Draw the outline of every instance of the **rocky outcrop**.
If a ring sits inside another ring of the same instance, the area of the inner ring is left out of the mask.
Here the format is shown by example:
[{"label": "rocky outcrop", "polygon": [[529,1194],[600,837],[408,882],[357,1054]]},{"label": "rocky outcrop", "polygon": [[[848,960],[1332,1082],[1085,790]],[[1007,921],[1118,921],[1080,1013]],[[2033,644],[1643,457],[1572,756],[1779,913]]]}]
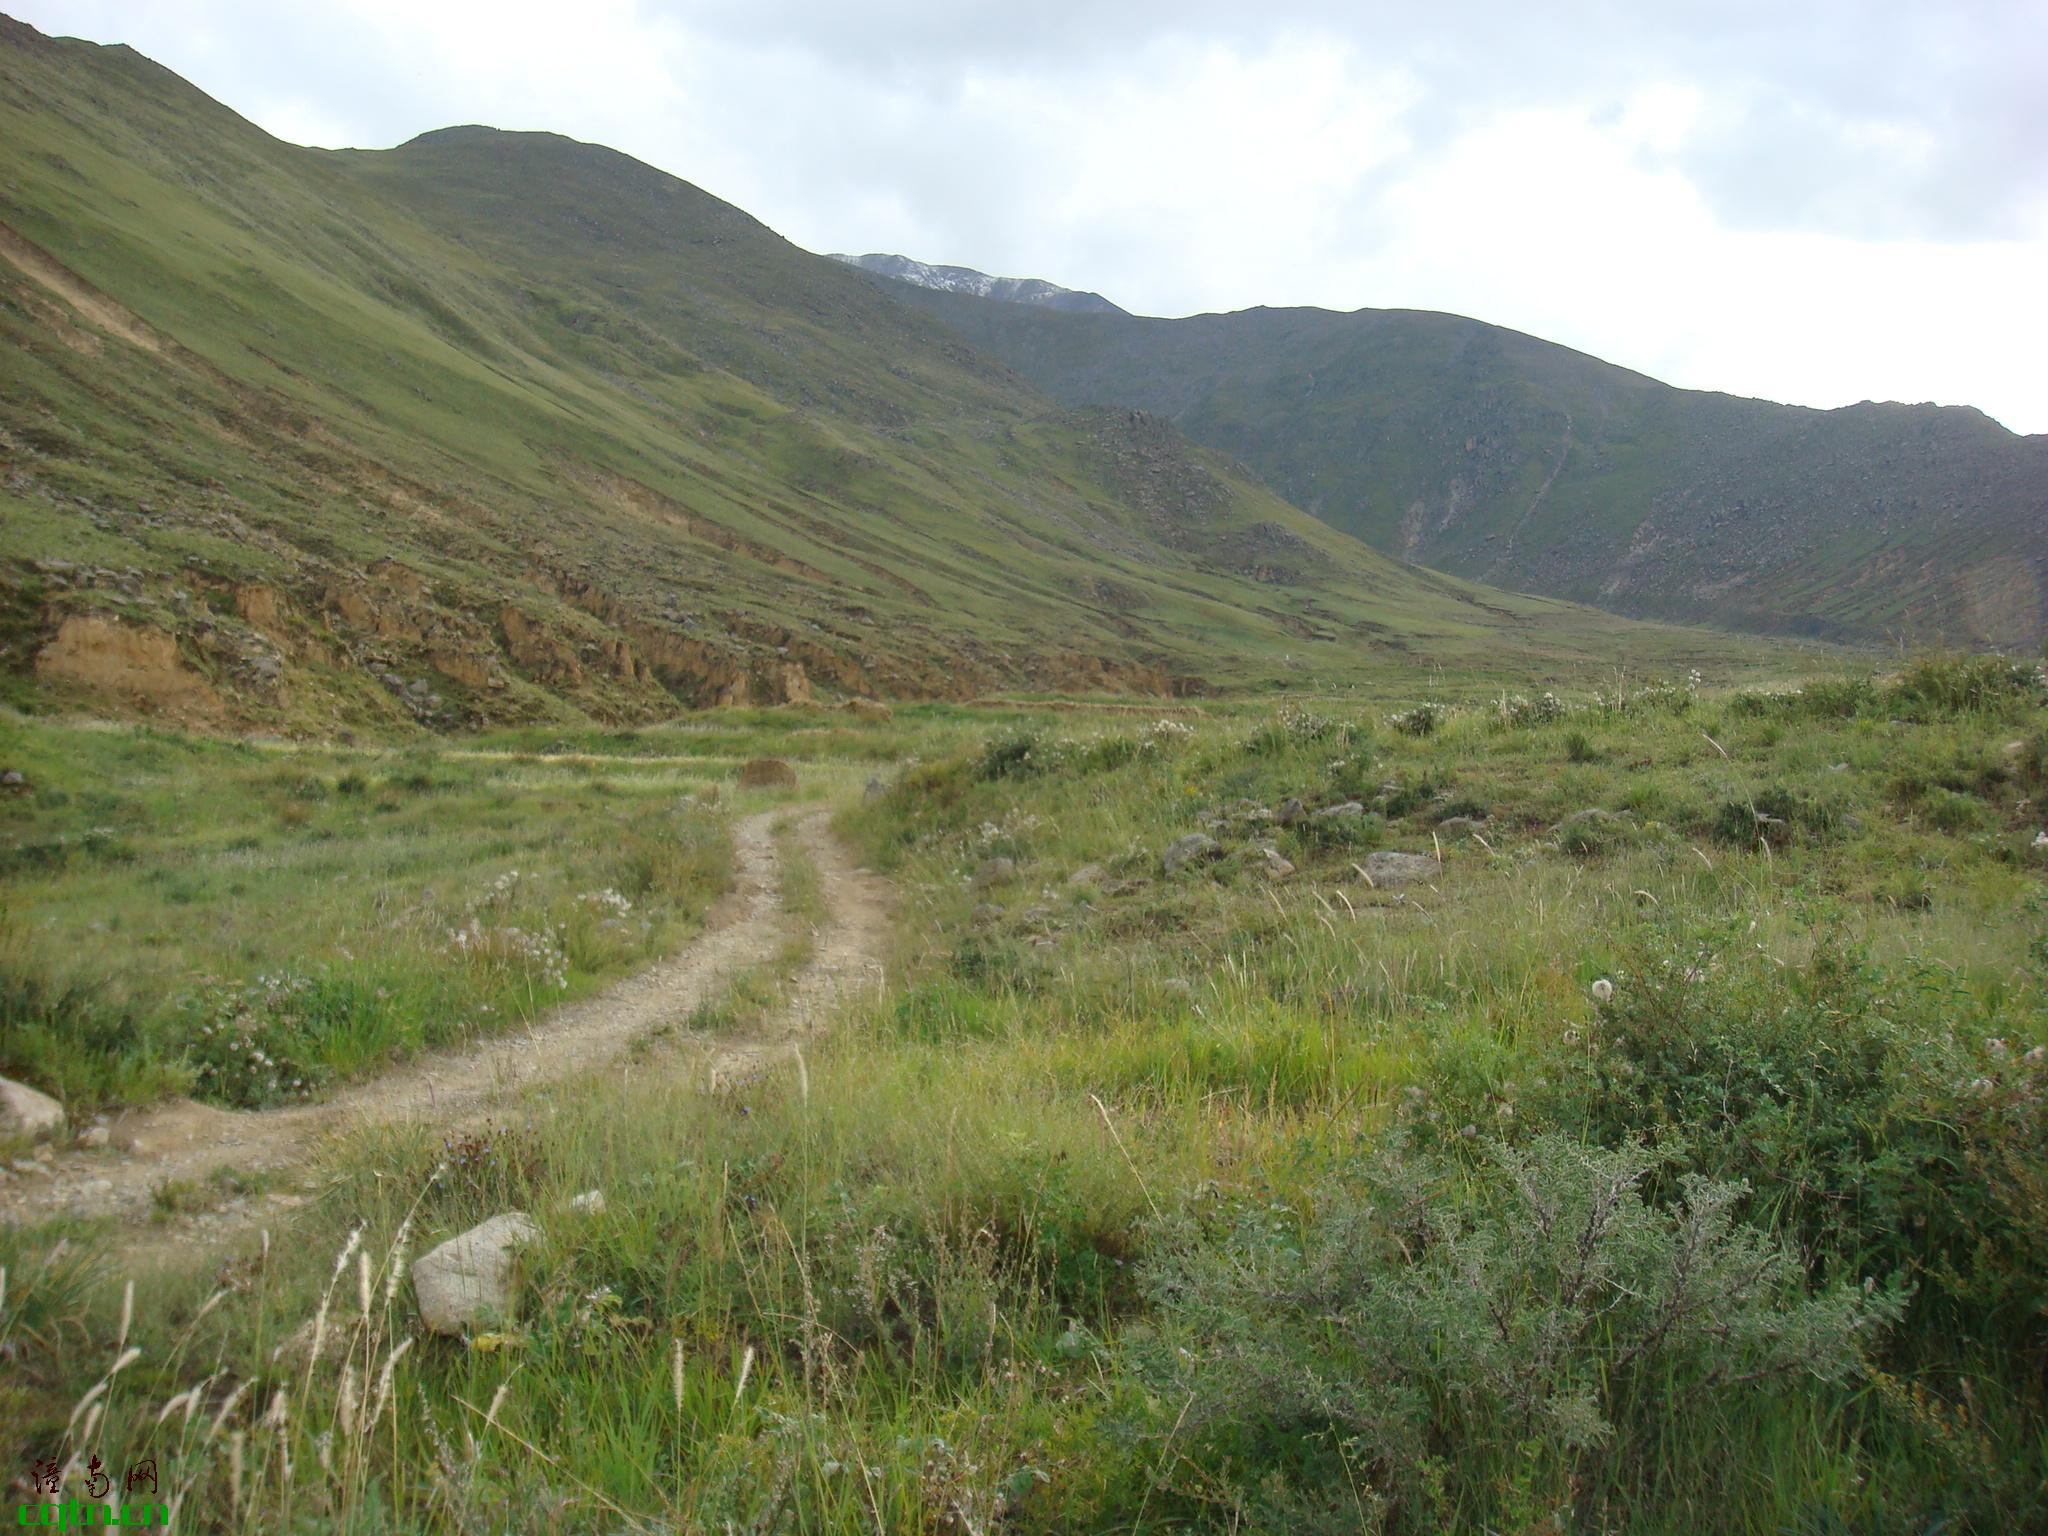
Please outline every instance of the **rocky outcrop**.
[{"label": "rocky outcrop", "polygon": [[75,613],[61,618],[55,635],[38,653],[35,666],[40,677],[76,683],[114,697],[138,711],[190,723],[217,723],[225,713],[222,700],[210,682],[182,658],[176,638],[162,629],[127,623],[101,614]]},{"label": "rocky outcrop", "polygon": [[515,606],[507,604],[500,611],[499,626],[507,652],[516,666],[529,675],[554,686],[575,687],[583,682],[583,670],[573,649],[553,637],[542,625]]}]

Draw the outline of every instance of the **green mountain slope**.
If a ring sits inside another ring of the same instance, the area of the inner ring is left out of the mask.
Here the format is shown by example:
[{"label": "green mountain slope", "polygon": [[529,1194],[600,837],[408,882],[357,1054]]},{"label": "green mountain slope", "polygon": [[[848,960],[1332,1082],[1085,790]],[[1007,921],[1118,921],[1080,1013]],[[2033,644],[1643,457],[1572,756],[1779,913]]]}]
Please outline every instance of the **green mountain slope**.
[{"label": "green mountain slope", "polygon": [[1700,654],[1701,641],[1406,568],[1307,517],[1156,419],[1122,410],[1064,411],[850,267],[799,251],[735,208],[615,152],[550,136],[454,128],[387,152],[322,153],[279,143],[131,50],[55,40],[0,23],[0,644],[17,699],[110,699],[184,718],[317,730],[352,722],[448,724],[527,718],[645,719],[684,704],[874,695],[956,697],[1013,687],[1165,691],[1346,676],[1379,657],[1447,663],[1508,656],[1533,669],[1637,653]]},{"label": "green mountain slope", "polygon": [[1254,310],[1176,320],[1049,312],[895,284],[891,287],[1061,400],[1129,405],[1166,415],[1196,440],[1238,457],[1290,501],[1385,551],[1475,579],[1590,602],[1628,613],[1770,632],[2032,646],[2048,634],[2048,436],[2017,437],[1973,409],[1867,404],[1829,412],[1674,388],[1551,343],[1453,315],[1408,311]]}]

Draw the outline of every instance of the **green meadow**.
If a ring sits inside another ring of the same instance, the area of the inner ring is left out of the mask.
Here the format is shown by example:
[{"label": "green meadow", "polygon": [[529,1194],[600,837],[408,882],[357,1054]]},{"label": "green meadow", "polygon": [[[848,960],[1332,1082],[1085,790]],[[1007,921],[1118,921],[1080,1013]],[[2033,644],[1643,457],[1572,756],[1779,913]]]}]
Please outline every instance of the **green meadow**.
[{"label": "green meadow", "polygon": [[[2047,695],[2033,666],[1944,659],[1761,691],[1626,680],[1564,693],[1218,705],[1154,716],[1043,706],[904,710],[887,722],[765,711],[646,731],[453,739],[435,751],[282,747],[15,720],[10,748],[35,790],[11,805],[6,1071],[91,1103],[214,1088],[178,1027],[190,998],[289,967],[323,1000],[382,987],[386,1013],[286,1011],[325,1081],[541,1010],[516,973],[451,959],[444,935],[514,868],[520,926],[562,931],[570,996],[684,941],[731,875],[725,831],[736,811],[831,802],[840,836],[896,889],[883,985],[852,995],[790,1065],[709,1093],[686,1044],[657,1047],[631,1070],[531,1091],[483,1128],[382,1127],[323,1154],[287,1227],[202,1258],[86,1221],[5,1232],[6,1455],[91,1432],[121,1455],[148,1446],[192,1507],[244,1530],[1994,1532],[2048,1521],[2048,1076]],[[418,1331],[404,1266],[425,1247],[509,1208],[540,1224],[504,1325],[451,1341]],[[807,951],[797,943],[690,1022],[726,1035],[774,1018]],[[75,1038],[133,1027],[148,1070],[73,1067]],[[797,859],[781,898],[797,933],[829,916],[827,893]],[[770,750],[796,765],[798,791],[737,791],[736,764]],[[623,934],[578,914],[606,889],[633,903]],[[104,988],[77,988],[62,964],[91,944]],[[1162,853],[1197,832],[1210,841],[1169,871]]]}]

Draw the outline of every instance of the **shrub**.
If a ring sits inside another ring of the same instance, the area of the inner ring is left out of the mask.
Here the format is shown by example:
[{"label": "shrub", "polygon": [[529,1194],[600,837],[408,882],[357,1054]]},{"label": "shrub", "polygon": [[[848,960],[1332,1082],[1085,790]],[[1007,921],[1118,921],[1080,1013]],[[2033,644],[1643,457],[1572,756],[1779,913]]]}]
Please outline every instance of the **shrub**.
[{"label": "shrub", "polygon": [[1045,764],[1042,758],[1035,756],[1043,744],[1040,733],[1026,731],[991,740],[984,748],[976,765],[976,776],[985,782],[1030,776],[1043,771]]},{"label": "shrub", "polygon": [[208,984],[187,998],[183,1006],[191,1028],[186,1055],[196,1074],[198,1091],[207,1099],[243,1108],[257,1108],[312,1096],[324,1075],[319,1064],[320,1015],[327,1012],[324,990],[313,978],[289,973],[259,978],[243,986]]},{"label": "shrub", "polygon": [[1678,1158],[1670,1171],[1743,1181],[1755,1189],[1759,1216],[1808,1255],[1815,1272],[1898,1274],[1916,1283],[1917,1337],[1949,1325],[2048,1355],[2048,1178],[2048,1052],[2023,1050],[1997,1037],[1995,1021],[1970,989],[1938,967],[1877,967],[1865,952],[1824,935],[1806,964],[1783,968],[1737,933],[1653,927],[1642,932],[1593,1033],[1559,1045],[1524,1107],[1529,1121],[1621,1148],[1654,1137]]},{"label": "shrub", "polygon": [[1985,712],[1999,710],[2017,702],[2039,701],[2048,689],[2042,669],[2031,663],[1994,656],[1939,656],[1920,660],[1899,677],[1887,693],[1893,708],[1908,714]]},{"label": "shrub", "polygon": [[[1600,1150],[1551,1134],[1519,1149],[1490,1143],[1472,1174],[1447,1157],[1405,1153],[1341,1170],[1315,1190],[1306,1211],[1260,1203],[1237,1206],[1216,1236],[1189,1220],[1170,1231],[1142,1276],[1160,1322],[1134,1338],[1131,1357],[1144,1380],[1177,1413],[1173,1433],[1204,1491],[1228,1490],[1234,1524],[1316,1530],[1575,1527],[1594,1513],[1577,1507],[1587,1488],[1653,1482],[1670,1447],[1655,1442],[1676,1403],[1697,1423],[1762,1410],[1805,1377],[1840,1380],[1856,1372],[1859,1336],[1896,1315],[1893,1300],[1845,1285],[1809,1292],[1797,1254],[1737,1219],[1741,1186],[1691,1175],[1662,1207],[1644,1198],[1657,1158],[1638,1146]],[[1335,1504],[1318,1491],[1346,1490]]]},{"label": "shrub", "polygon": [[1716,813],[1708,830],[1715,839],[1736,846],[1748,846],[1760,841],[1777,848],[1791,843],[1796,834],[1804,833],[1811,837],[1828,837],[1837,829],[1838,816],[1834,805],[1801,791],[1791,790],[1782,785],[1770,785],[1757,789],[1750,799],[1725,801]]},{"label": "shrub", "polygon": [[1420,738],[1434,734],[1448,716],[1448,708],[1435,702],[1425,701],[1406,711],[1390,714],[1387,718],[1388,725],[1402,734]]},{"label": "shrub", "polygon": [[177,1072],[158,1060],[136,1011],[111,999],[101,981],[76,978],[61,979],[14,958],[0,958],[0,1074],[29,1082],[63,1100],[73,1115],[100,1102],[146,1096],[182,1085]]}]

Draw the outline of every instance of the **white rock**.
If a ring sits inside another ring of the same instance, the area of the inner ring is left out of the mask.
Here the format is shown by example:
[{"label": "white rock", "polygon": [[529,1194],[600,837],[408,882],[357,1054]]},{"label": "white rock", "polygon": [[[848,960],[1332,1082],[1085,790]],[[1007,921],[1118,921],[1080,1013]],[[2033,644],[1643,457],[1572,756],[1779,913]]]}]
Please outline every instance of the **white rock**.
[{"label": "white rock", "polygon": [[110,1133],[107,1127],[99,1124],[87,1128],[79,1133],[77,1140],[79,1146],[84,1149],[95,1150],[107,1147],[110,1141]]},{"label": "white rock", "polygon": [[604,1212],[606,1206],[606,1200],[602,1190],[592,1189],[574,1196],[569,1202],[571,1209],[581,1212],[593,1214]]},{"label": "white rock", "polygon": [[26,1085],[0,1077],[0,1134],[38,1139],[59,1133],[65,1124],[65,1111],[57,1100]]},{"label": "white rock", "polygon": [[431,1331],[452,1336],[478,1320],[507,1317],[513,1301],[516,1249],[539,1238],[537,1226],[524,1213],[507,1211],[437,1246],[414,1262],[411,1272],[422,1321]]},{"label": "white rock", "polygon": [[1396,851],[1370,853],[1364,862],[1363,870],[1370,881],[1376,888],[1437,879],[1441,871],[1437,860],[1427,855]]}]

